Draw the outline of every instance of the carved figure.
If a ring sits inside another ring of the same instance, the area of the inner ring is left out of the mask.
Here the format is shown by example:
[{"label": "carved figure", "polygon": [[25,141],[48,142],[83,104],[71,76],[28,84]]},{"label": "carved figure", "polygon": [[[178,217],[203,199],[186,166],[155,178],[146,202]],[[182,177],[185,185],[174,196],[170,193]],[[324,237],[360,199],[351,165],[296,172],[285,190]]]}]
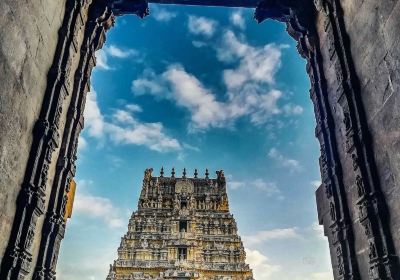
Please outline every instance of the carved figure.
[{"label": "carved figure", "polygon": [[356,181],[358,196],[361,197],[365,194],[365,191],[363,182],[362,178],[358,175],[356,177]]},{"label": "carved figure", "polygon": [[152,174],[153,168],[147,168],[144,173],[144,181],[149,182],[152,176]]},{"label": "carved figure", "polygon": [[332,221],[336,221],[336,216],[335,207],[333,203],[331,201],[330,206],[330,216]]}]

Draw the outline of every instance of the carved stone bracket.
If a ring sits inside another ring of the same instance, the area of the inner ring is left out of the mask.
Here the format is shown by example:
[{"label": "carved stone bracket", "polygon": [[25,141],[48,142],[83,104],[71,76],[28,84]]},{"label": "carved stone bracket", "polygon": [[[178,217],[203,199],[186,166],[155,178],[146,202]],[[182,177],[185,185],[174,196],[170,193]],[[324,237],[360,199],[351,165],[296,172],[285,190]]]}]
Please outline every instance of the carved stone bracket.
[{"label": "carved stone bracket", "polygon": [[73,35],[75,31],[72,25],[77,15],[76,11],[79,10],[80,1],[68,0],[66,6],[66,14],[60,30],[61,35],[56,49],[55,59],[48,75],[48,83],[39,118],[33,132],[33,138],[31,151],[28,162],[24,180],[18,199],[18,205],[10,237],[8,246],[1,264],[0,279],[22,279],[30,272],[31,268],[32,255],[31,248],[36,233],[41,232],[36,229],[37,220],[45,211],[45,196],[50,168],[54,151],[60,147],[60,120],[63,110],[63,103],[65,99],[69,94],[69,75],[71,67],[71,58],[69,46],[73,43]]},{"label": "carved stone bracket", "polygon": [[108,1],[110,2],[106,5],[110,7],[110,8],[116,17],[117,16],[128,14],[134,14],[140,17],[141,18],[143,18],[149,14],[149,10],[147,1],[143,0],[115,0],[113,1]]}]

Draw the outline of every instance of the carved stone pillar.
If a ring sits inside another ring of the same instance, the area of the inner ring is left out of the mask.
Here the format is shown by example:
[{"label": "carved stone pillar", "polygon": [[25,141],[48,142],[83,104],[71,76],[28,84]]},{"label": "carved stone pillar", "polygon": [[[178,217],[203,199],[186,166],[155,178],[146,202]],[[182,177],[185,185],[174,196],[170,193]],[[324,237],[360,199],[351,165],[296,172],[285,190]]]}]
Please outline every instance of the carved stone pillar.
[{"label": "carved stone pillar", "polygon": [[[96,61],[95,52],[102,47],[106,39],[105,34],[114,24],[115,16],[113,10],[114,7],[119,8],[117,4],[99,1],[89,5],[88,3],[79,9],[75,25],[76,29],[74,34],[74,38],[78,37],[78,31],[83,27],[83,41],[79,46],[80,57],[77,70],[74,75],[74,85],[72,91],[72,97],[68,109],[68,121],[65,127],[54,181],[44,224],[38,260],[35,271],[34,278],[44,280],[55,279],[55,272],[61,241],[63,239],[66,225],[64,218],[66,201],[69,190],[70,181],[75,175],[75,164],[78,140],[79,134],[84,125],[83,114],[87,93],[90,89],[90,79],[91,73]],[[130,5],[130,13],[136,8],[136,14],[144,16],[147,12],[147,4],[140,2],[134,6]]]},{"label": "carved stone pillar", "polygon": [[70,47],[73,43],[72,39],[75,31],[73,25],[77,9],[80,3],[74,0],[69,0],[66,5],[66,9],[63,23],[60,31],[60,35],[53,64],[48,74],[48,83],[39,118],[36,123],[33,133],[33,140],[26,171],[17,202],[17,209],[7,249],[1,263],[0,279],[22,279],[31,272],[32,261],[36,259],[32,250],[32,244],[40,231],[37,227],[38,219],[45,213],[46,201],[47,184],[50,166],[54,166],[53,157],[53,152],[60,147],[60,134],[62,134],[62,126],[60,122],[64,112],[65,100],[69,98],[69,76],[71,68],[71,58]]},{"label": "carved stone pillar", "polygon": [[354,68],[349,41],[344,25],[344,16],[339,0],[327,0],[318,2],[322,14],[324,18],[324,29],[328,46],[329,62],[334,69],[336,81],[335,86],[335,92],[330,92],[332,99],[336,104],[336,111],[335,115],[336,127],[341,133],[342,139],[338,140],[342,153],[341,159],[344,165],[352,167],[345,170],[347,195],[355,197],[355,203],[347,197],[352,203],[351,208],[359,210],[351,215],[353,226],[363,230],[357,230],[357,239],[361,239],[368,252],[368,264],[364,263],[360,255],[357,259],[358,265],[363,268],[362,279],[366,277],[365,268],[368,267],[368,279],[399,279],[399,269],[398,258],[394,249],[392,236],[388,224],[388,213],[385,199],[382,194],[373,153],[369,132],[362,101],[359,80]]},{"label": "carved stone pillar", "polygon": [[[75,163],[79,133],[83,127],[83,113],[86,95],[90,88],[89,83],[91,72],[95,64],[95,58],[94,54],[97,49],[101,48],[105,40],[104,34],[112,25],[114,20],[113,15],[105,6],[103,10],[85,3],[78,9],[74,27],[75,27],[74,38],[79,36],[83,37],[83,42],[76,44],[80,55],[77,70],[74,75],[71,101],[68,108],[68,121],[64,129],[62,145],[58,158],[56,172],[50,196],[49,203],[43,228],[39,254],[34,276],[34,279],[55,279],[55,271],[61,240],[63,239],[66,225],[65,215],[67,196],[69,190],[70,182],[75,174]],[[82,29],[82,34],[77,33]]]}]

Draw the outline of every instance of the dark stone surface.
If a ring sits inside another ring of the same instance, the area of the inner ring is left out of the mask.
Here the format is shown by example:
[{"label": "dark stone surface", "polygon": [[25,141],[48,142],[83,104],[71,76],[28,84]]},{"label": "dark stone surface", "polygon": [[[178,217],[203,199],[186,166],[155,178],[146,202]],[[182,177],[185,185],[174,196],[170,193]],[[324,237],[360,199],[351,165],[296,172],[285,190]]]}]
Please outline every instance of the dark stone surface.
[{"label": "dark stone surface", "polygon": [[[32,140],[32,131],[40,111],[47,82],[47,73],[54,59],[55,48],[58,40],[57,32],[63,18],[65,5],[64,1],[45,0],[37,2],[5,0],[0,2],[0,75],[1,79],[0,84],[0,203],[1,207],[0,214],[0,260],[4,254],[8,241],[15,214],[17,196],[20,191],[30,152]],[[37,246],[37,241],[33,241],[32,247]]]}]

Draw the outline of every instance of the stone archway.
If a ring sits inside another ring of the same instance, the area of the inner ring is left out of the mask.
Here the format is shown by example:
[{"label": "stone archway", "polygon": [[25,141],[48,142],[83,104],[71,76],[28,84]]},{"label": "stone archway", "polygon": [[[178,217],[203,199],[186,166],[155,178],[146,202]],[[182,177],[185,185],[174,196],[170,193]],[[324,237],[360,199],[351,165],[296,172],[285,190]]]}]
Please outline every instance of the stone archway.
[{"label": "stone archway", "polygon": [[[398,257],[400,250],[400,236],[397,229],[400,222],[400,211],[396,207],[399,191],[396,185],[400,179],[400,168],[395,153],[379,155],[380,148],[377,144],[381,139],[389,141],[394,148],[399,146],[400,132],[389,139],[382,136],[382,131],[399,130],[398,124],[391,122],[389,118],[398,119],[400,115],[398,110],[382,107],[387,113],[379,118],[389,123],[385,129],[373,120],[378,113],[374,108],[378,106],[371,96],[363,93],[368,90],[368,83],[380,82],[372,74],[378,68],[362,62],[361,54],[354,53],[360,40],[368,38],[349,27],[354,7],[348,1],[330,0],[266,0],[262,1],[234,0],[156,0],[151,2],[170,4],[186,4],[255,7],[255,20],[261,22],[267,19],[279,20],[286,23],[288,32],[298,43],[298,51],[307,61],[307,70],[312,85],[310,96],[313,102],[317,124],[315,132],[321,147],[320,164],[322,183],[316,194],[319,218],[329,242],[335,279],[399,279],[400,270]],[[116,16],[132,13],[144,18],[148,13],[147,1],[141,0],[119,0],[111,1],[67,0],[52,65],[47,76],[47,85],[40,111],[34,125],[32,142],[23,181],[18,190],[17,205],[10,232],[4,232],[9,238],[2,261],[0,279],[54,279],[58,253],[65,231],[68,196],[74,175],[78,136],[84,124],[83,116],[86,94],[89,90],[91,72],[96,62],[94,53],[103,46],[107,30],[112,27]],[[399,5],[386,0],[382,5],[386,17],[383,25],[392,22],[393,38],[386,38],[386,52],[382,55],[389,78],[385,91],[385,103],[399,87],[400,74],[394,70],[400,68],[394,61],[399,55],[394,42],[399,41],[400,29],[391,18],[400,13]],[[371,45],[369,53],[378,53],[379,45]],[[385,8],[390,3],[395,8],[396,13]]]}]

